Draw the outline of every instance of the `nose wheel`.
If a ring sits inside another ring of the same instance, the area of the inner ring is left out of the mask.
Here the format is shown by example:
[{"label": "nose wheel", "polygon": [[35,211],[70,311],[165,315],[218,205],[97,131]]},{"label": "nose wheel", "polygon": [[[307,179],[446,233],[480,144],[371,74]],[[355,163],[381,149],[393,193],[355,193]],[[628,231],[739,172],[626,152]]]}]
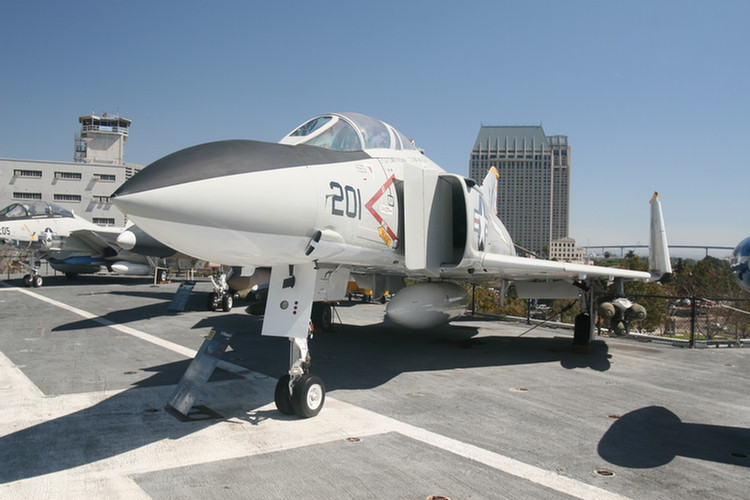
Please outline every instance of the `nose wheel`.
[{"label": "nose wheel", "polygon": [[291,384],[290,390],[290,375],[286,374],[279,379],[276,386],[275,395],[275,403],[278,410],[282,413],[287,415],[291,415],[295,414],[303,418],[308,418],[316,416],[322,409],[325,399],[325,386],[322,380],[319,376],[310,374],[304,374]]}]

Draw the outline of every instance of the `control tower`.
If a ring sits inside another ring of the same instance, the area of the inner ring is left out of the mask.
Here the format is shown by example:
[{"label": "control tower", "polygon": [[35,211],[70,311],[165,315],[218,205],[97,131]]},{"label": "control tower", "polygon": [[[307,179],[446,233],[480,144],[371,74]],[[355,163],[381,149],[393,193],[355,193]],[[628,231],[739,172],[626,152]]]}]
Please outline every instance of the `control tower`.
[{"label": "control tower", "polygon": [[100,117],[93,114],[79,117],[79,122],[81,126],[81,132],[75,138],[74,162],[119,165],[124,165],[124,144],[128,136],[131,120],[104,113]]}]

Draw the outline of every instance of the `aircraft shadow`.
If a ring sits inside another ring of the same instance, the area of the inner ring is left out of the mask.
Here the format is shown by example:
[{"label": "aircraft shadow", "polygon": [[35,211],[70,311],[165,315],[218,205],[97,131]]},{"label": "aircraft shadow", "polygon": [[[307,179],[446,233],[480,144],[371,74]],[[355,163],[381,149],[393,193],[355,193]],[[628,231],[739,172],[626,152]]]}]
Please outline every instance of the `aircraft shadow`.
[{"label": "aircraft shadow", "polygon": [[613,464],[630,468],[652,468],[664,465],[670,462],[677,456],[693,458],[720,463],[750,467],[750,429],[703,424],[683,423],[678,416],[664,407],[652,406],[639,409],[622,416],[612,425],[599,442],[598,453],[604,459]]},{"label": "aircraft shadow", "polygon": [[315,336],[311,344],[313,355],[313,371],[324,379],[329,390],[370,388],[379,386],[404,372],[448,370],[458,368],[469,368],[544,363],[559,363],[565,369],[582,368],[605,372],[610,366],[607,344],[599,340],[592,343],[592,353],[588,355],[579,355],[572,352],[572,339],[568,337],[551,338],[531,337],[491,336],[476,338],[477,329],[463,326],[449,326],[427,331],[413,332],[386,326],[375,325],[364,327],[347,326],[343,332],[339,330]]},{"label": "aircraft shadow", "polygon": [[[164,439],[176,439],[213,425],[217,420],[208,419],[180,422],[162,410],[172,390],[167,388],[151,400],[163,400],[158,407],[144,407],[144,399],[138,392],[150,387],[174,385],[178,383],[191,361],[187,360],[145,369],[155,374],[137,383],[131,388],[86,409],[0,437],[0,484],[11,482],[69,469],[122,454]],[[236,375],[217,369],[208,383],[240,378]],[[244,408],[239,404],[235,415],[220,415],[224,418],[238,417],[246,419],[253,408],[248,406]],[[277,412],[272,418],[285,418]],[[209,391],[208,386],[202,392]]]},{"label": "aircraft shadow", "polygon": [[71,322],[54,327],[51,331],[55,332],[64,331],[69,331],[93,328],[102,327],[102,322],[111,322],[117,324],[125,324],[142,320],[170,314],[167,310],[168,303],[156,303],[132,308],[113,311],[93,319],[85,319]]},{"label": "aircraft shadow", "polygon": [[[593,341],[591,354],[583,355],[572,353],[572,337],[524,337],[496,336],[475,338],[478,332],[476,328],[457,325],[450,325],[426,331],[413,332],[384,324],[366,326],[336,325],[334,331],[316,334],[309,344],[312,357],[311,372],[322,377],[329,391],[340,389],[366,389],[380,386],[403,372],[448,370],[452,369],[542,363],[559,363],[564,369],[587,369],[604,372],[610,368],[610,356],[606,342]],[[249,323],[247,315],[226,314],[203,319],[193,327],[203,329],[218,328],[234,334],[224,359],[273,377],[280,377],[288,368],[288,340],[284,337],[261,337],[262,317],[254,317]]]},{"label": "aircraft shadow", "polygon": [[[169,316],[175,313],[168,310],[171,301],[174,296],[174,292],[162,292],[156,291],[152,292],[134,291],[108,291],[102,293],[106,295],[119,295],[155,299],[163,301],[131,308],[112,311],[95,319],[80,320],[57,326],[51,331],[66,331],[98,327],[102,326],[99,321],[106,320],[120,325],[161,316]],[[207,294],[195,293],[190,296],[183,312],[206,311]],[[215,317],[219,317],[227,313],[217,312]]]}]

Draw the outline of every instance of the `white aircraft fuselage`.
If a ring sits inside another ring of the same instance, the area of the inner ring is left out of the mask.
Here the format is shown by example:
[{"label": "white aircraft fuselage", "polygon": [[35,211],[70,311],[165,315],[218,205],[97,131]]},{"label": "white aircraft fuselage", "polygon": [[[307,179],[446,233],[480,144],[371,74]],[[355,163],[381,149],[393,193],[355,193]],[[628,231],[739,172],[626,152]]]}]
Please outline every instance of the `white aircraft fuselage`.
[{"label": "white aircraft fuselage", "polygon": [[[450,183],[470,209],[464,211],[461,255],[436,264],[447,274],[451,268],[477,268],[481,264],[480,245],[492,253],[515,255],[511,240],[502,224],[490,214],[478,188],[469,186],[463,178],[445,172],[417,150],[383,150],[368,151],[369,155],[333,152],[325,163],[296,165],[232,174],[154,188],[144,192],[118,191],[116,202],[144,231],[157,235],[161,243],[203,259],[235,266],[256,267],[312,262],[343,264],[357,268],[375,268],[410,275],[405,259],[403,210],[405,203],[403,189],[405,168]],[[283,154],[305,150],[306,146],[244,142],[213,143],[195,148],[237,147],[236,161],[241,165],[256,149],[275,150]],[[217,173],[210,162],[188,166],[201,169],[210,175]],[[174,178],[178,179],[184,164],[174,163]],[[428,226],[429,220],[423,220],[421,230]]]}]

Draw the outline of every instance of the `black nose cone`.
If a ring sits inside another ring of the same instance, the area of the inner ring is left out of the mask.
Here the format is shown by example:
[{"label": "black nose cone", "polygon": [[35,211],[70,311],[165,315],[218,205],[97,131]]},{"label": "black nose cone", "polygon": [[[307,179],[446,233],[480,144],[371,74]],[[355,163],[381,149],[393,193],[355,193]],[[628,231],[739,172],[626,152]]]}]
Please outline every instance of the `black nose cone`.
[{"label": "black nose cone", "polygon": [[112,196],[117,197],[179,184],[226,176],[283,168],[311,165],[316,165],[364,159],[370,157],[361,151],[349,152],[340,152],[312,146],[300,145],[294,146],[247,140],[231,140],[203,144],[184,149],[153,162],[136,175],[123,184]]}]

